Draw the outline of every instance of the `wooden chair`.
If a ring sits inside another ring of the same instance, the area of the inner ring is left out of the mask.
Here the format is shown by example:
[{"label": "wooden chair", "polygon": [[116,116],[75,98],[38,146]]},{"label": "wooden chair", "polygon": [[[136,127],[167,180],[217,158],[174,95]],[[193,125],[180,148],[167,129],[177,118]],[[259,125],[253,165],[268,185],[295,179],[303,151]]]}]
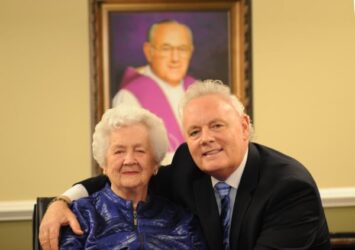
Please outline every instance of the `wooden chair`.
[{"label": "wooden chair", "polygon": [[355,249],[355,232],[342,232],[340,233],[332,233],[330,234],[331,242],[332,249],[336,250],[345,249]]}]

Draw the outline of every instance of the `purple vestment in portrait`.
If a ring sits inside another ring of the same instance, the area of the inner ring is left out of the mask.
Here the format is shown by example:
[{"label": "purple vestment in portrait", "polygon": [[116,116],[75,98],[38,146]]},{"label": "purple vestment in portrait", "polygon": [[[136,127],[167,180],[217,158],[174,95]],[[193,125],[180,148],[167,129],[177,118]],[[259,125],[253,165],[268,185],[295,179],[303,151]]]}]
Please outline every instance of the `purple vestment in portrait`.
[{"label": "purple vestment in portrait", "polygon": [[[162,90],[157,84],[154,80],[149,77],[139,73],[132,67],[128,67],[125,71],[122,79],[121,88],[130,91],[137,99],[140,103],[142,107],[150,111],[158,116],[163,119],[163,120],[168,132],[170,147],[169,151],[175,151],[180,144],[184,142],[184,140],[179,124],[177,120],[166,96]],[[186,76],[183,81],[183,86],[185,90],[188,86],[192,84],[195,80],[192,76]]]}]

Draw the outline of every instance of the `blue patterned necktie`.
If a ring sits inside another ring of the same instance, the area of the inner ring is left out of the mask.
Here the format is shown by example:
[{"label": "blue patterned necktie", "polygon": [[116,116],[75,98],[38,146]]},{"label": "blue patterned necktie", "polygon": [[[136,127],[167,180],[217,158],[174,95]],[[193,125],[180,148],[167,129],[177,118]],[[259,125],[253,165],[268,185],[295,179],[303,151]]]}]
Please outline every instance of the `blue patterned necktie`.
[{"label": "blue patterned necktie", "polygon": [[221,199],[221,218],[223,225],[223,244],[224,250],[229,250],[229,232],[231,216],[230,201],[229,193],[231,187],[227,184],[224,182],[218,182],[215,186],[215,188],[219,195]]}]

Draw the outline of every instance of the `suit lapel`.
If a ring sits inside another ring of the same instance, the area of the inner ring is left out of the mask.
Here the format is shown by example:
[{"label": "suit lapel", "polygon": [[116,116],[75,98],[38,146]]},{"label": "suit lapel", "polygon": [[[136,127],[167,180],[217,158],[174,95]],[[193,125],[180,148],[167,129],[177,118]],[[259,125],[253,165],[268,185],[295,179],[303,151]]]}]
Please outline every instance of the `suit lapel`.
[{"label": "suit lapel", "polygon": [[248,156],[245,168],[237,191],[234,208],[233,210],[232,221],[230,236],[230,243],[231,249],[238,249],[241,226],[243,222],[244,215],[248,208],[253,197],[253,192],[257,185],[259,173],[259,156],[257,150],[253,144],[249,144],[249,149]]},{"label": "suit lapel", "polygon": [[193,184],[193,189],[196,207],[197,211],[204,234],[208,243],[209,248],[214,250],[223,249],[222,242],[222,237],[221,224],[217,204],[215,198],[214,191],[212,187],[210,176],[203,174],[200,178],[196,179]]}]

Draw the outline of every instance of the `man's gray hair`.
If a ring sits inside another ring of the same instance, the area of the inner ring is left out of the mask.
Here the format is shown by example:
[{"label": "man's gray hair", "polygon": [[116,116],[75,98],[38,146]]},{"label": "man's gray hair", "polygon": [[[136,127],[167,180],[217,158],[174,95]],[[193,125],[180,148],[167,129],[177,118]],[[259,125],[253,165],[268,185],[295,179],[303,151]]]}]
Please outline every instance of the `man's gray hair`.
[{"label": "man's gray hair", "polygon": [[[246,115],[249,117],[245,112],[245,108],[241,101],[237,97],[231,93],[231,90],[229,86],[225,85],[222,81],[218,80],[214,80],[208,79],[209,80],[197,81],[189,86],[184,95],[180,103],[179,110],[180,116],[183,120],[183,111],[185,107],[191,100],[204,95],[216,94],[221,96],[228,100],[240,115]],[[249,131],[251,135],[253,132],[253,127],[250,121]]]},{"label": "man's gray hair", "polygon": [[98,163],[102,167],[106,165],[106,154],[108,149],[110,136],[112,131],[118,128],[138,124],[142,124],[147,128],[151,145],[153,149],[154,158],[158,164],[162,161],[169,147],[167,132],[162,120],[154,114],[142,108],[129,106],[124,104],[120,104],[114,108],[108,110],[104,113],[100,122],[96,125],[93,137],[92,149],[94,158]]}]

